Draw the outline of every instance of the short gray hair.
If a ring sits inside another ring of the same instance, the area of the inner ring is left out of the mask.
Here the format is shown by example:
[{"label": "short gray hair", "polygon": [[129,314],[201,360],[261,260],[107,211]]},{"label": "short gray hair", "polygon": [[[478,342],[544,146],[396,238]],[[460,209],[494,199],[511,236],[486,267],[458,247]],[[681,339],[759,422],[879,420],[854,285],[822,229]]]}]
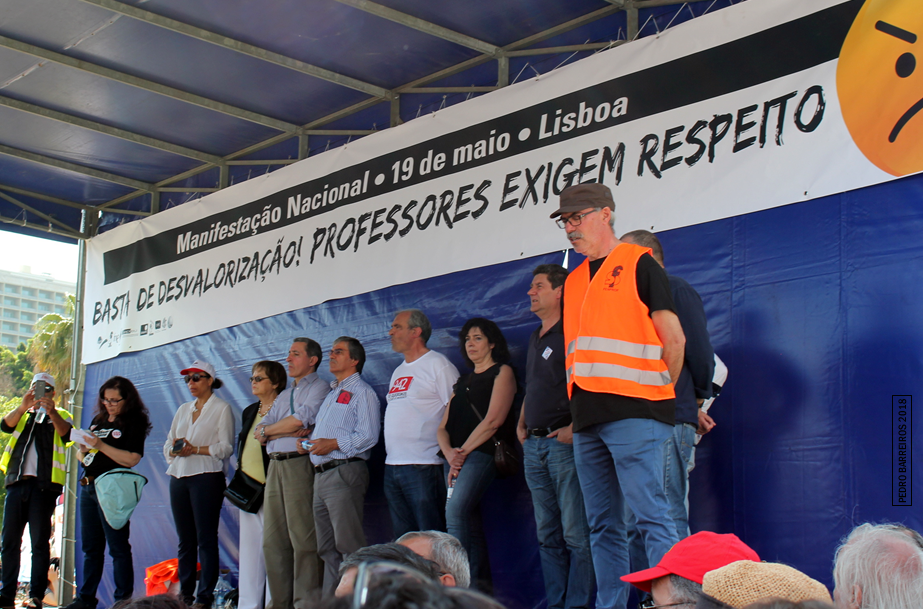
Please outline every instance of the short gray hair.
[{"label": "short gray hair", "polygon": [[698,600],[702,592],[702,584],[680,576],[675,574],[670,574],[670,579],[673,589],[673,602],[678,603],[689,603],[694,605]]},{"label": "short gray hair", "polygon": [[426,315],[421,311],[417,309],[407,309],[399,312],[398,314],[405,313],[409,313],[408,324],[409,329],[420,328],[421,330],[421,337],[425,345],[427,343],[432,333],[432,326],[430,321]]},{"label": "short gray hair", "polygon": [[888,525],[876,525],[865,523],[855,528],[837,548],[833,573],[836,589],[840,598],[847,602],[855,601],[855,587],[861,589],[861,600],[860,609],[906,609],[917,608],[923,595],[923,554],[912,538]]},{"label": "short gray hair", "polygon": [[450,534],[441,531],[430,530],[426,531],[415,531],[404,534],[397,540],[397,544],[414,539],[425,539],[430,541],[432,552],[432,560],[437,563],[444,572],[453,576],[458,587],[466,588],[470,587],[471,578],[468,556],[466,551],[457,538]]}]

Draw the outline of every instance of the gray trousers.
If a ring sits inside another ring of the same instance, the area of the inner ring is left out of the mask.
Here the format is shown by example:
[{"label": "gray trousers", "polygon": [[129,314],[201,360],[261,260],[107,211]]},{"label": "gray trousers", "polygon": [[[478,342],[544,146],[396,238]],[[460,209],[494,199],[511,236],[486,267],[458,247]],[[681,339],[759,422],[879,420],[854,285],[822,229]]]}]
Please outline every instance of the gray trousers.
[{"label": "gray trousers", "polygon": [[334,592],[339,581],[339,567],[345,555],[352,553],[367,545],[363,527],[364,500],[369,481],[369,472],[364,460],[344,464],[315,476],[314,497],[314,517],[317,528],[318,553],[325,563],[323,589],[325,594]]},{"label": "gray trousers", "polygon": [[313,510],[314,472],[310,458],[306,456],[282,461],[272,460],[268,469],[263,508],[264,515],[263,546],[267,576],[271,599],[268,609],[301,609],[307,606],[310,593],[319,588],[319,567],[315,526]]}]

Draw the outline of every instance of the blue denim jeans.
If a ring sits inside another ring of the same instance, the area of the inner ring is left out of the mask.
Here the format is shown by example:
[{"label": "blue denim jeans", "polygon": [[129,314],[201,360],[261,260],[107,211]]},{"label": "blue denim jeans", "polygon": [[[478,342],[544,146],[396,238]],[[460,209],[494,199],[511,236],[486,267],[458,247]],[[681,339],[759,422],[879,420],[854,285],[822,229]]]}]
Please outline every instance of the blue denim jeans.
[{"label": "blue denim jeans", "polygon": [[43,489],[34,477],[16,483],[8,487],[3,511],[2,536],[0,543],[0,579],[2,579],[2,599],[12,605],[16,595],[20,566],[20,547],[25,527],[29,524],[32,546],[32,562],[30,596],[36,598],[43,598],[45,594],[50,557],[49,538],[51,534],[51,522],[57,499],[60,494],[60,486]]},{"label": "blue denim jeans", "polygon": [[385,465],[384,482],[384,492],[387,500],[392,522],[394,538],[398,538],[409,531],[437,530],[445,531],[445,514],[446,486],[443,465],[421,464],[409,464],[407,465]]},{"label": "blue denim jeans", "polygon": [[[471,588],[481,591],[489,591],[492,585],[492,580],[486,541],[483,530],[480,500],[496,476],[493,455],[476,450],[468,455],[455,483],[452,498],[446,502],[446,512],[447,532],[456,537],[468,553],[471,575]],[[445,463],[444,472],[447,478],[449,471],[449,466]]]},{"label": "blue denim jeans", "polygon": [[[694,465],[694,459],[696,428],[689,424],[680,424],[674,426],[672,435],[664,444],[664,488],[670,507],[669,515],[672,518],[680,540],[689,536],[688,513],[688,475]],[[633,513],[626,505],[625,518],[628,526],[632,572],[646,569],[654,565],[649,565],[642,539],[636,526],[637,522]]]},{"label": "blue denim jeans", "polygon": [[130,521],[121,529],[115,530],[106,521],[97,498],[95,486],[91,484],[81,488],[79,500],[81,531],[81,545],[84,556],[81,583],[78,590],[79,599],[92,606],[97,605],[96,593],[104,571],[105,557],[105,550],[108,543],[113,568],[114,587],[114,601],[132,598],[133,593],[134,575],[131,546],[129,542],[130,532]]},{"label": "blue denim jeans", "polygon": [[576,470],[573,445],[561,443],[555,438],[529,436],[523,444],[525,477],[532,496],[548,609],[592,608],[595,579],[590,548],[589,533],[582,493]]},{"label": "blue denim jeans", "polygon": [[630,586],[618,578],[630,572],[628,537],[623,514],[626,504],[635,515],[644,541],[649,564],[656,564],[678,540],[673,522],[669,517],[669,507],[663,486],[664,458],[664,444],[672,432],[671,425],[648,419],[627,419],[590,426],[574,434],[575,458],[587,512],[592,552],[598,586],[596,608],[601,609],[625,608]]}]

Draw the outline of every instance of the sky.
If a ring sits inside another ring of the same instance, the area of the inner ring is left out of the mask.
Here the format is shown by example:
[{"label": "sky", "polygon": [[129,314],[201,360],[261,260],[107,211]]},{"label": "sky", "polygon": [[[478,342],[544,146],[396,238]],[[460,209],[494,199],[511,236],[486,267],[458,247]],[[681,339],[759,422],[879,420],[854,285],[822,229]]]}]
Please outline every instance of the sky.
[{"label": "sky", "polygon": [[20,272],[23,266],[29,266],[33,274],[49,273],[56,279],[76,283],[78,272],[78,246],[19,234],[0,230],[0,269],[11,271]]}]

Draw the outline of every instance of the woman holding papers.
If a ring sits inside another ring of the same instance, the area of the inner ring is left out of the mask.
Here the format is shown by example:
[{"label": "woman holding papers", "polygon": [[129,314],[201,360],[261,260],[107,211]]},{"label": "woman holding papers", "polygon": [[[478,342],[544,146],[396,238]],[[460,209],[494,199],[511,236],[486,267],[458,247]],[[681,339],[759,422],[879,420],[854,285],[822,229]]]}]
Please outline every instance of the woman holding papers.
[{"label": "woman holding papers", "polygon": [[[204,609],[212,606],[214,589],[219,575],[218,528],[226,483],[223,466],[233,451],[234,418],[230,405],[212,392],[223,385],[211,363],[196,361],[180,372],[193,399],[177,408],[163,451],[169,465],[167,472],[170,476],[170,502],[178,537],[178,563],[180,590],[183,600],[194,609]],[[196,582],[197,562],[202,562],[197,592]]]},{"label": "woman holding papers", "polygon": [[94,479],[115,468],[131,468],[141,460],[144,452],[144,442],[151,429],[148,411],[131,381],[115,375],[100,387],[94,417],[87,433],[72,432],[77,443],[85,477],[80,480],[81,488],[79,500],[82,546],[84,557],[82,574],[83,580],[79,585],[77,596],[67,609],[95,609],[98,603],[96,593],[103,573],[106,544],[113,560],[114,592],[115,601],[132,598],[134,574],[130,542],[130,522],[117,530],[112,528],[106,520],[97,497]]}]

